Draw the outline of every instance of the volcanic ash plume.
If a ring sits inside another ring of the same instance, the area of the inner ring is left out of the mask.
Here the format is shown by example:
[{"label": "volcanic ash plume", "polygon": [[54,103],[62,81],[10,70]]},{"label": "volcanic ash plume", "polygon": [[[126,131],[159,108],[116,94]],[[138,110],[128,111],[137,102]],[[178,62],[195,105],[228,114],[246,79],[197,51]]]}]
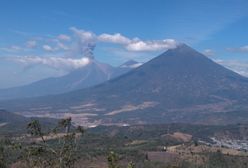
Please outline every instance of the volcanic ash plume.
[{"label": "volcanic ash plume", "polygon": [[95,34],[91,32],[78,29],[74,27],[71,28],[71,29],[74,34],[76,39],[77,39],[76,48],[76,53],[77,57],[85,57],[90,59],[94,59],[94,55],[93,52],[95,48],[96,44],[96,36]]},{"label": "volcanic ash plume", "polygon": [[80,55],[82,55],[82,56],[90,59],[94,59],[94,52],[93,54],[96,44],[95,42],[82,42],[84,43],[80,43],[79,47],[78,45],[79,49]]}]

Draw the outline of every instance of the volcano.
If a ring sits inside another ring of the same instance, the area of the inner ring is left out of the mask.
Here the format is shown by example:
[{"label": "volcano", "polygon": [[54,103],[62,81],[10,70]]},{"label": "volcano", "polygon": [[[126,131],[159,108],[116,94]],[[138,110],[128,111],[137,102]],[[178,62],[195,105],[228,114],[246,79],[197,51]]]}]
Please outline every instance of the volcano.
[{"label": "volcano", "polygon": [[0,102],[4,109],[21,112],[40,113],[44,112],[47,113],[60,113],[85,114],[90,115],[86,118],[91,122],[102,124],[125,123],[131,124],[146,123],[165,123],[180,122],[193,123],[216,124],[222,124],[242,122],[247,122],[248,83],[248,79],[218,64],[185,44],[180,44],[177,48],[170,49],[146,63],[127,73],[104,83],[87,89],[83,89],[59,95],[42,97],[31,99],[24,99],[12,101]]},{"label": "volcano", "polygon": [[77,69],[65,75],[58,77],[54,77],[48,78],[23,86],[5,89],[0,89],[0,100],[4,100],[11,99],[31,97],[50,95],[58,94],[68,92],[75,90],[86,88],[94,86],[121,75],[136,67],[140,63],[133,61],[128,61],[122,65],[126,65],[127,66],[114,67],[108,64],[102,63],[95,60],[91,59],[87,65]]}]

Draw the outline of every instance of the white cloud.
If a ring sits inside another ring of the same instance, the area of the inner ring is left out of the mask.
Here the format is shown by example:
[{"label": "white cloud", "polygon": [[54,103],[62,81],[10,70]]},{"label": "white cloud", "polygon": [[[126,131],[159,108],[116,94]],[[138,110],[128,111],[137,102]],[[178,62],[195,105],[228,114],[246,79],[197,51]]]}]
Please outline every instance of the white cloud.
[{"label": "white cloud", "polygon": [[248,52],[248,45],[244,46],[236,48],[227,48],[228,51],[235,52],[246,52],[244,53]]},{"label": "white cloud", "polygon": [[[176,40],[172,39],[156,40],[149,40],[145,41],[140,39],[136,37],[132,38],[129,38],[119,33],[109,34],[105,33],[98,35],[90,31],[86,31],[75,27],[71,27],[70,29],[74,36],[70,36],[65,34],[60,34],[56,37],[52,36],[41,37],[34,40],[27,41],[25,46],[15,46],[0,48],[2,51],[9,52],[13,52],[22,50],[25,51],[31,51],[30,49],[36,48],[40,48],[47,52],[53,52],[68,51],[66,53],[69,57],[78,58],[85,57],[94,58],[93,53],[97,42],[108,43],[119,44],[124,49],[129,52],[149,52],[165,50],[172,48],[176,48],[177,44]],[[40,46],[37,45],[39,41]]]},{"label": "white cloud", "polygon": [[13,45],[9,48],[16,51],[21,50],[23,49],[19,46]]},{"label": "white cloud", "polygon": [[136,38],[130,39],[124,36],[119,33],[113,34],[114,35],[104,33],[98,36],[98,40],[102,42],[105,42],[119,44],[123,45],[126,50],[131,51],[137,52],[156,51],[165,50],[176,47],[178,43],[174,39],[156,40],[147,41],[143,41],[138,38]]},{"label": "white cloud", "polygon": [[19,52],[23,50],[25,50],[21,47],[16,45],[11,45],[13,46],[5,47],[0,48],[1,51],[14,53],[15,52]]},{"label": "white cloud", "polygon": [[139,40],[137,41],[133,41],[126,46],[126,49],[130,51],[154,51],[165,50],[177,47],[178,43],[173,39],[164,39],[166,40],[150,41],[143,41]]},{"label": "white cloud", "polygon": [[67,35],[63,34],[59,34],[61,35],[58,35],[57,39],[58,37],[58,40],[65,41],[70,41],[71,39],[71,37]]},{"label": "white cloud", "polygon": [[37,42],[35,40],[31,40],[26,42],[26,47],[29,48],[35,48],[37,46]]},{"label": "white cloud", "polygon": [[46,44],[42,46],[43,50],[50,52],[54,51],[56,49],[53,48],[49,45]]},{"label": "white cloud", "polygon": [[[148,59],[149,52],[156,52],[176,47],[178,43],[174,39],[156,40],[151,40],[145,41],[138,38],[129,38],[119,33],[111,34],[107,34],[105,33],[98,35],[90,31],[86,31],[75,27],[70,28],[72,35],[60,34],[56,36],[33,37],[32,40],[28,41],[21,46],[14,45],[9,47],[4,48],[0,48],[1,51],[17,53],[20,55],[34,55],[33,47],[39,49],[35,54],[40,51],[39,56],[33,57],[14,57],[17,58],[12,60],[26,65],[30,64],[31,65],[38,64],[47,65],[51,67],[63,67],[62,64],[64,64],[64,67],[79,67],[84,64],[81,62],[86,58],[90,59],[94,59],[94,51],[95,47],[98,42],[104,43],[108,43],[117,44],[121,46],[116,48],[121,50],[110,53],[118,56],[118,58],[123,60],[127,58],[131,59],[136,58],[143,61]],[[47,54],[53,54],[49,56],[44,56]]]},{"label": "white cloud", "polygon": [[79,37],[83,40],[88,41],[95,41],[96,37],[96,36],[93,32],[87,31],[80,29],[74,28],[76,27],[71,27],[70,30]]},{"label": "white cloud", "polygon": [[69,29],[74,33],[74,38],[75,36],[76,41],[75,45],[71,48],[71,52],[73,53],[69,54],[74,57],[87,57],[93,59],[94,57],[93,52],[95,48],[97,39],[97,36],[92,32],[79,29],[73,27]]},{"label": "white cloud", "polygon": [[60,42],[57,42],[57,44],[56,49],[59,50],[60,49],[64,50],[68,50],[70,48],[68,46]]},{"label": "white cloud", "polygon": [[216,55],[215,54],[214,50],[210,49],[205,49],[203,52],[203,54],[209,57]]},{"label": "white cloud", "polygon": [[248,52],[248,45],[246,46],[244,46],[240,48],[241,51]]},{"label": "white cloud", "polygon": [[15,57],[14,56],[6,58],[5,56],[5,60],[13,61],[19,63],[20,63],[26,66],[41,65],[45,65],[52,68],[59,69],[66,69],[70,70],[80,68],[90,63],[90,59],[86,58],[74,59],[69,58],[53,57],[48,57],[30,56],[19,56]]},{"label": "white cloud", "polygon": [[127,44],[131,42],[132,41],[128,38],[124,36],[119,33],[113,34],[114,35],[103,33],[105,34],[100,34],[102,35],[98,36],[98,40],[103,42],[107,42],[121,44]]},{"label": "white cloud", "polygon": [[224,66],[229,69],[233,70],[235,72],[240,74],[241,75],[248,77],[248,63],[247,61],[231,60],[216,60],[214,61]]}]

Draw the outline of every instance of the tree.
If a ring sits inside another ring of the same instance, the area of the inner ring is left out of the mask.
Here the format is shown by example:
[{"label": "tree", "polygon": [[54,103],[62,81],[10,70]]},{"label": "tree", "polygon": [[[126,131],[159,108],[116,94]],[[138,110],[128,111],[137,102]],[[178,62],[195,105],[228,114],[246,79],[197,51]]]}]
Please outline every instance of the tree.
[{"label": "tree", "polygon": [[5,151],[4,146],[1,142],[0,147],[0,168],[6,168],[7,167],[6,164],[5,156],[5,152],[4,149]]},{"label": "tree", "polygon": [[128,163],[128,164],[127,168],[135,168],[135,164],[132,162]]},{"label": "tree", "polygon": [[208,163],[208,167],[211,168],[227,168],[229,167],[226,161],[224,156],[219,149],[217,152],[210,154]]},{"label": "tree", "polygon": [[[30,122],[27,126],[28,131],[32,138],[34,135],[34,140],[30,144],[26,145],[22,155],[24,160],[27,167],[50,168],[69,168],[74,167],[75,162],[77,158],[77,141],[79,137],[85,133],[85,131],[82,127],[78,127],[78,129],[71,130],[71,118],[66,118],[68,119],[63,119],[59,122],[57,127],[48,133],[46,134],[43,132],[40,124],[38,120],[34,120]],[[65,132],[63,133],[60,128],[65,128]],[[41,140],[37,139],[38,136]]]},{"label": "tree", "polygon": [[118,159],[119,161],[118,155],[116,154],[112,151],[111,151],[108,156],[107,158],[108,162],[108,168],[119,168],[118,163]]}]

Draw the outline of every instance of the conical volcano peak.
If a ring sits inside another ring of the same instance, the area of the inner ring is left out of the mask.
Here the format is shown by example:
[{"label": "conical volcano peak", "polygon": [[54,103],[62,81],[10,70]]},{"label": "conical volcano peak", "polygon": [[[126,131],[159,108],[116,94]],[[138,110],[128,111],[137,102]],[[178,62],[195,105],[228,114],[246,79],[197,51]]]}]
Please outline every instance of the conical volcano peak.
[{"label": "conical volcano peak", "polygon": [[189,60],[194,58],[198,58],[210,60],[210,59],[201,53],[197,51],[189,46],[183,43],[182,43],[180,44],[175,48],[171,49],[170,49],[161,54],[161,56],[168,57],[173,57],[175,59],[187,59]]},{"label": "conical volcano peak", "polygon": [[[29,99],[8,101],[1,101],[0,103],[2,108],[15,112],[25,111],[40,112],[38,108],[43,106],[51,108],[53,113],[60,113],[62,108],[69,109],[75,109],[75,107],[83,107],[93,101],[98,106],[92,106],[92,108],[82,108],[82,112],[92,112],[93,110],[97,117],[91,117],[92,121],[101,117],[101,123],[105,124],[111,122],[115,123],[119,121],[122,116],[121,120],[131,124],[136,124],[136,119],[142,123],[157,123],[158,121],[199,123],[197,122],[201,121],[211,122],[212,117],[205,118],[211,116],[216,117],[216,121],[221,121],[224,123],[230,123],[231,118],[226,118],[226,115],[220,116],[220,112],[229,112],[225,109],[230,108],[236,111],[237,108],[244,107],[243,109],[247,109],[248,83],[247,79],[219,65],[202,54],[184,44],[183,44],[174,49],[170,49],[162,54],[143,64],[139,67],[119,77],[99,85],[92,87],[58,95],[54,95]],[[78,86],[80,82],[85,80],[94,72],[91,80],[87,82],[95,83],[96,78],[108,77],[108,69],[101,65],[96,66],[88,66],[82,78],[82,73],[75,73],[83,80],[75,80],[74,75],[67,80],[69,85]],[[62,82],[58,81],[53,88],[58,88]],[[77,109],[73,112],[78,113]],[[97,108],[104,110],[95,110]],[[240,117],[245,118],[245,115]]]},{"label": "conical volcano peak", "polygon": [[194,49],[190,47],[190,46],[185,43],[179,43],[175,49],[178,49],[180,48],[183,49],[181,48],[188,49],[194,50]]},{"label": "conical volcano peak", "polygon": [[175,52],[179,54],[187,54],[192,53],[190,54],[195,53],[202,55],[202,54],[197,51],[186,44],[185,43],[181,43],[175,48],[167,50],[170,52]]},{"label": "conical volcano peak", "polygon": [[[173,78],[176,76],[182,76],[179,78],[183,78],[187,76],[194,76],[197,78],[206,79],[210,76],[219,76],[220,79],[224,76],[236,76],[238,75],[234,73],[213,61],[199,52],[193,49],[187,45],[186,44],[182,44],[177,47],[178,48],[168,50],[157,57],[156,57],[142,66],[140,68],[148,74],[162,74],[167,78],[168,76]],[[169,81],[165,81],[163,82],[167,82]]]}]

